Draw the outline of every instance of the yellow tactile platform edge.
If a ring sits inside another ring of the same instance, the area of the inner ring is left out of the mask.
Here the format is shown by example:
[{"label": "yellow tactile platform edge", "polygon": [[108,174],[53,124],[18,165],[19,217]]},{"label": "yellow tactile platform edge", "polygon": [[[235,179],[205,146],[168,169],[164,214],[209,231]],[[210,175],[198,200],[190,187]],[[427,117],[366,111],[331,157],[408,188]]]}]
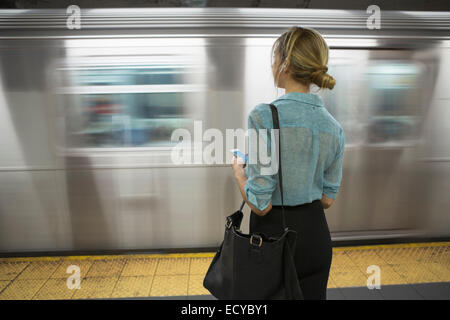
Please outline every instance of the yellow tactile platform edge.
[{"label": "yellow tactile platform edge", "polygon": [[[210,294],[202,285],[204,276],[215,253],[205,253],[142,254],[124,255],[11,258],[0,258],[0,300],[7,299],[69,299],[114,298],[160,296],[178,296]],[[379,267],[381,274],[381,285],[433,282],[450,282],[450,242],[430,242],[428,243],[417,243],[333,248],[333,258],[328,285],[329,288],[338,287],[365,286],[371,273],[369,266]],[[72,265],[79,268],[80,289],[74,288],[73,274],[67,273],[67,268]]]}]

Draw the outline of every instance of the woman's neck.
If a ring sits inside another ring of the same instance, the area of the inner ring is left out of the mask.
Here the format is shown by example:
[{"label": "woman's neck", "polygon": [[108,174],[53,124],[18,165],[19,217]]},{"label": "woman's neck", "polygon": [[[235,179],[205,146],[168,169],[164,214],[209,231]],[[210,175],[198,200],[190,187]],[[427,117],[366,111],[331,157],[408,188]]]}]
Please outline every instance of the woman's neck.
[{"label": "woman's neck", "polygon": [[285,94],[292,92],[307,93],[311,92],[310,91],[309,84],[308,86],[304,85],[303,84],[293,80],[289,80],[291,81],[286,81],[285,86]]}]

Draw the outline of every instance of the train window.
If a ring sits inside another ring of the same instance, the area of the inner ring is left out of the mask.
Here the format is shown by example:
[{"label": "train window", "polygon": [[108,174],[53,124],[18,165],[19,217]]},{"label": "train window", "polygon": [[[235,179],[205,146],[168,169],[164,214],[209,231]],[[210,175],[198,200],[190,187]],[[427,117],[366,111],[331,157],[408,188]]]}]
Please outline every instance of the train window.
[{"label": "train window", "polygon": [[371,88],[369,98],[371,102],[370,115],[367,134],[367,142],[371,144],[384,143],[399,143],[417,140],[419,107],[421,88],[420,84],[421,70],[419,66],[412,63],[390,61],[371,64],[366,73],[369,88]]},{"label": "train window", "polygon": [[346,146],[359,145],[402,146],[414,143],[418,139],[420,116],[421,100],[420,96],[425,87],[422,82],[424,77],[424,69],[422,65],[411,60],[405,59],[394,60],[371,57],[374,53],[367,51],[356,51],[336,50],[331,52],[331,57],[328,72],[338,80],[333,91],[327,90],[321,93],[328,110],[341,124],[346,134]]},{"label": "train window", "polygon": [[187,109],[188,101],[195,101],[198,95],[196,86],[197,82],[194,69],[180,65],[167,65],[161,64],[141,66],[127,66],[122,64],[113,66],[103,65],[90,67],[72,68],[65,73],[69,78],[69,87],[64,93],[70,95],[64,110],[66,138],[66,145],[70,148],[104,148],[127,147],[172,147],[171,136],[174,129],[181,128],[191,129],[193,121]]},{"label": "train window", "polygon": [[87,69],[76,70],[72,72],[73,80],[74,84],[79,86],[88,85],[153,85],[176,84],[183,83],[183,75],[187,72],[186,68],[178,67],[163,68],[157,66],[153,67],[130,68],[104,67],[98,67],[94,69]]},{"label": "train window", "polygon": [[[191,120],[185,118],[183,110],[183,97],[186,93],[126,93],[124,94],[93,94],[80,96],[80,111],[77,115],[78,121],[69,121],[72,127],[67,128],[69,143],[72,147],[119,147],[166,146],[170,145],[171,132],[177,128],[190,128]],[[74,120],[74,116],[69,113],[66,114]]]}]

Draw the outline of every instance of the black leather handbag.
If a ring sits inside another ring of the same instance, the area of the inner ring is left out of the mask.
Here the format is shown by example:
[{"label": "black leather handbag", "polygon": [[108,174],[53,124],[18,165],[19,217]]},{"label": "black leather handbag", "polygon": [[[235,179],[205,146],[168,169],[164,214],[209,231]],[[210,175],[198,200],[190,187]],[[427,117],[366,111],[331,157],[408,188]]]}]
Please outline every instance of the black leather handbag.
[{"label": "black leather handbag", "polygon": [[[300,288],[293,257],[295,250],[297,232],[286,227],[283,198],[281,159],[281,147],[279,147],[279,178],[282,206],[282,212],[283,234],[278,237],[268,237],[262,233],[246,234],[239,231],[243,216],[242,210],[245,203],[244,200],[239,210],[227,217],[224,239],[213,259],[205,276],[203,283],[204,287],[210,291],[212,295],[219,299],[247,299],[270,300],[302,300],[303,296]],[[273,124],[275,129],[279,129],[278,113],[276,107],[271,104]]]}]

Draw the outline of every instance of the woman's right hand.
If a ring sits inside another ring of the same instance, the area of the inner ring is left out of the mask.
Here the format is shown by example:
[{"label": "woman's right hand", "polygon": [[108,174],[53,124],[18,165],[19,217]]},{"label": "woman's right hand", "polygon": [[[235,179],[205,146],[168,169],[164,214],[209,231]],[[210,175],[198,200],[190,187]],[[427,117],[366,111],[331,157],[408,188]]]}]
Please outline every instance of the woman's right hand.
[{"label": "woman's right hand", "polygon": [[321,202],[324,209],[326,209],[330,208],[334,201],[334,200],[328,197],[323,194],[322,197]]}]

